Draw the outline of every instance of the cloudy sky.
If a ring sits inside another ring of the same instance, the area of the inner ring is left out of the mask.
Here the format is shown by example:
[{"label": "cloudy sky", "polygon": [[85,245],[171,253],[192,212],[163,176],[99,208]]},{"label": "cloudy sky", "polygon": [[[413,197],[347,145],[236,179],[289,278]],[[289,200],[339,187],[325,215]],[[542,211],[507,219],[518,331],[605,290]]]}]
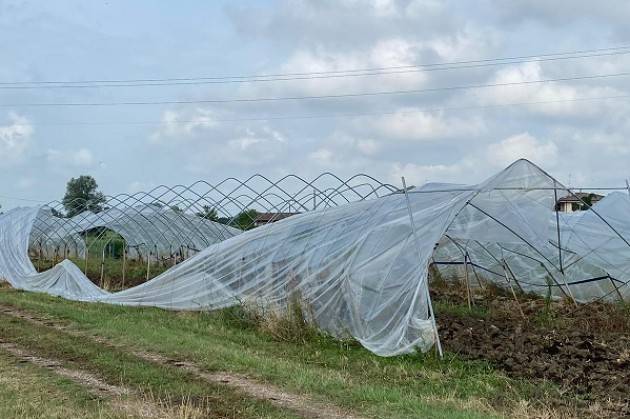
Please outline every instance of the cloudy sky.
[{"label": "cloudy sky", "polygon": [[[105,193],[133,192],[161,184],[189,183],[198,179],[216,181],[229,176],[245,177],[258,172],[273,177],[294,173],[309,177],[328,170],[346,177],[361,171],[398,185],[401,174],[417,185],[429,180],[468,183],[482,180],[520,157],[527,157],[570,185],[623,185],[630,171],[630,79],[630,52],[557,60],[518,60],[500,65],[452,65],[438,70],[425,64],[462,62],[526,56],[545,57],[554,53],[630,46],[630,5],[627,1],[545,0],[482,0],[474,2],[426,0],[220,1],[38,1],[0,0],[0,202],[4,208],[60,198],[69,177],[92,173]],[[84,87],[19,82],[65,81],[158,80],[195,79],[190,82],[121,82],[122,87],[99,81]],[[286,98],[408,91],[415,93],[309,99],[237,101],[232,99]],[[272,81],[226,78],[209,80],[202,77],[275,75]],[[386,68],[361,75],[339,71]],[[162,104],[123,105],[119,102],[158,102]],[[546,83],[517,83],[550,79],[566,80]],[[59,106],[65,103],[110,105],[88,106]],[[490,84],[496,86],[464,89],[456,87]]]}]

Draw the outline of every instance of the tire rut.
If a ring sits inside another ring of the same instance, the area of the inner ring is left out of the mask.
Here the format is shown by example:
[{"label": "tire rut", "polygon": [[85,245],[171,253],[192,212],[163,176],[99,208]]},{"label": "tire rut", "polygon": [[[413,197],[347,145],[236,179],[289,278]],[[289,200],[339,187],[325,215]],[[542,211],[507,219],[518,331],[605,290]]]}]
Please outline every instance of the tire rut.
[{"label": "tire rut", "polygon": [[90,339],[103,345],[125,351],[141,359],[163,366],[170,366],[182,369],[192,375],[209,383],[227,386],[236,389],[249,396],[257,399],[266,401],[278,407],[290,410],[304,418],[313,419],[323,419],[327,418],[336,419],[344,418],[349,419],[362,419],[358,415],[344,410],[336,406],[313,400],[305,396],[288,392],[269,384],[260,382],[240,374],[228,372],[208,372],[191,362],[174,359],[159,354],[142,351],[130,350],[105,338],[82,332],[53,320],[40,318],[27,311],[10,306],[0,305],[0,313],[21,319],[40,326],[48,327],[73,336]]},{"label": "tire rut", "polygon": [[51,371],[57,375],[67,379],[87,389],[90,394],[108,401],[109,406],[127,416],[147,418],[171,418],[170,413],[151,401],[138,397],[134,391],[126,387],[107,383],[95,375],[82,370],[65,367],[62,361],[41,357],[31,351],[20,347],[14,343],[0,340],[0,349],[10,354],[22,362],[27,362],[41,368]]}]

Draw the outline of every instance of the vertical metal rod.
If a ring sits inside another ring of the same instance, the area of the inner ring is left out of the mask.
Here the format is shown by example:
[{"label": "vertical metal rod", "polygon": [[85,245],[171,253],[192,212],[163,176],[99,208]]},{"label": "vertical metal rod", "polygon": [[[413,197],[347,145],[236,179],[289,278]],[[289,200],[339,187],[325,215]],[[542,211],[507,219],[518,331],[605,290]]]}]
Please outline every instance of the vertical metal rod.
[{"label": "vertical metal rod", "polygon": [[628,192],[629,196],[630,194],[630,181],[627,179],[625,180]]},{"label": "vertical metal rod", "polygon": [[560,272],[564,275],[562,252],[561,235],[559,224],[559,211],[558,204],[557,187],[555,179],[554,181],[554,200],[555,204],[554,204],[556,223],[556,230],[557,234],[558,248],[559,268]]},{"label": "vertical metal rod", "polygon": [[122,266],[122,282],[121,286],[124,290],[126,271],[127,247],[125,241],[123,244],[123,250],[122,259],[123,257]]},{"label": "vertical metal rod", "polygon": [[42,249],[41,240],[39,243],[39,256],[38,260],[37,269],[39,271],[41,271],[41,261],[43,256]]},{"label": "vertical metal rod", "polygon": [[467,300],[469,311],[472,307],[471,291],[469,282],[468,265],[468,261],[467,252],[464,256],[464,275],[466,290],[467,296]]},{"label": "vertical metal rod", "polygon": [[102,249],[102,256],[100,270],[100,287],[103,288],[104,282],[104,271],[105,259],[105,255],[107,247],[107,243]]},{"label": "vertical metal rod", "polygon": [[160,263],[160,256],[158,248],[156,243],[156,245],[154,245],[155,251],[156,261],[156,265],[159,273]]},{"label": "vertical metal rod", "polygon": [[87,278],[88,270],[88,258],[89,250],[88,241],[88,237],[86,233],[85,238],[85,266],[84,273]]},{"label": "vertical metal rod", "polygon": [[[443,353],[439,335],[432,304],[428,283],[428,275],[424,282],[425,283],[428,306],[434,333],[434,336],[436,341],[436,345],[440,358],[443,358]],[[420,247],[418,239],[416,233],[414,221],[406,185],[405,178],[401,177],[403,188],[404,193],[411,225],[412,234],[414,238],[416,245],[418,256],[420,256]]]},{"label": "vertical metal rod", "polygon": [[151,253],[152,253],[148,248],[147,257],[147,266],[146,277],[146,281],[148,281],[150,276],[150,267]]}]

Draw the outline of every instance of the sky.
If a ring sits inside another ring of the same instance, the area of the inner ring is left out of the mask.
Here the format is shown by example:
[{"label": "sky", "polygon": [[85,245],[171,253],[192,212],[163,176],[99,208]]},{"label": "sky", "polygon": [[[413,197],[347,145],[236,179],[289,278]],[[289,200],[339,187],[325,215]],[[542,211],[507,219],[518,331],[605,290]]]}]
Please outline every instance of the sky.
[{"label": "sky", "polygon": [[[630,3],[623,0],[590,1],[584,0],[481,0],[474,2],[426,0],[218,1],[52,1],[0,0],[0,205],[6,208],[60,199],[71,176],[94,175],[104,194],[131,193],[161,185],[188,184],[200,179],[215,183],[227,177],[245,178],[257,172],[276,179],[291,172],[310,178],[327,171],[346,177],[362,172],[398,186],[403,175],[409,185],[430,182],[476,183],[497,172],[519,158],[528,158],[569,186],[623,186],[630,175],[630,98],[630,76],[618,75],[630,71],[630,53],[549,61],[535,60],[554,53],[630,46]],[[72,88],[20,82],[192,79],[198,82],[114,86],[106,82]],[[505,64],[434,70],[425,65],[524,56],[533,58]],[[271,81],[259,81],[199,82],[199,78],[280,75]],[[331,75],[348,70],[390,68],[383,74],[336,77],[312,77],[312,73]],[[417,93],[329,97],[403,90]],[[59,106],[64,103],[119,103],[105,106]],[[123,105],[119,102],[158,102],[162,104]],[[520,83],[548,79],[566,79],[547,83]],[[406,72],[391,71],[392,67],[414,69]],[[574,79],[582,76],[611,75],[616,76]],[[328,95],[319,99],[285,99]],[[284,100],[241,100],[279,97]],[[480,88],[453,88],[472,85],[487,85]]]}]

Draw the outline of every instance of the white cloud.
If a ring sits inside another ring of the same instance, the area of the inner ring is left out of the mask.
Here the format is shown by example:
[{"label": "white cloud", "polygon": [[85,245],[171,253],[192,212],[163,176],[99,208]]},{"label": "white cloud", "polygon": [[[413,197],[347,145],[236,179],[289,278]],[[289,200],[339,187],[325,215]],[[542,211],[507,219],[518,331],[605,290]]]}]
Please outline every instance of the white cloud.
[{"label": "white cloud", "polygon": [[46,152],[46,157],[47,161],[53,164],[71,167],[84,168],[92,167],[94,165],[95,161],[94,157],[91,151],[85,148],[81,148],[77,150],[68,150],[48,149]]},{"label": "white cloud", "polygon": [[500,141],[489,144],[485,147],[469,153],[452,163],[446,164],[417,164],[410,162],[403,163],[399,162],[393,164],[390,170],[389,178],[392,182],[399,181],[401,176],[405,176],[409,181],[419,185],[430,182],[476,183],[506,167],[518,159],[525,158],[544,168],[555,168],[559,160],[559,149],[553,141],[542,142],[526,132],[510,136]]},{"label": "white cloud", "polygon": [[206,129],[216,127],[215,114],[212,110],[205,108],[199,107],[191,111],[183,111],[167,110],[162,113],[160,127],[152,134],[151,139],[154,142],[169,141],[184,141],[191,138],[195,134]]},{"label": "white cloud", "polygon": [[518,111],[527,110],[535,113],[553,116],[565,116],[583,118],[587,116],[600,115],[609,111],[609,107],[603,102],[599,102],[597,106],[585,106],[584,98],[616,96],[623,95],[623,91],[610,87],[597,87],[568,82],[526,83],[533,81],[558,78],[546,74],[540,62],[530,62],[499,69],[488,84],[505,84],[500,86],[479,90],[468,95],[473,101],[488,105],[498,105],[514,103],[531,103],[530,105],[518,107]]},{"label": "white cloud", "polygon": [[389,179],[392,184],[401,184],[401,177],[405,177],[408,186],[412,185],[419,186],[428,182],[457,182],[466,176],[465,169],[468,165],[464,162],[460,162],[453,164],[434,164],[422,165],[411,163],[394,163],[390,171]]},{"label": "white cloud", "polygon": [[20,160],[30,145],[31,138],[34,130],[29,120],[25,117],[13,112],[8,113],[8,125],[0,125],[0,165],[6,165],[14,163]]},{"label": "white cloud", "polygon": [[514,161],[523,158],[530,160],[534,163],[544,167],[548,167],[556,164],[558,156],[558,148],[554,142],[542,142],[526,132],[520,134],[514,135],[494,144],[490,144],[487,149],[487,153],[488,161],[496,166],[503,167],[508,165]]},{"label": "white cloud", "polygon": [[424,72],[419,71],[367,76],[346,76],[348,70],[376,69],[390,67],[408,66],[418,64],[422,50],[422,44],[403,38],[380,39],[365,50],[361,49],[343,50],[331,49],[320,45],[310,48],[301,48],[292,53],[281,67],[270,71],[282,73],[305,73],[336,72],[335,77],[313,78],[298,80],[281,84],[244,84],[242,90],[258,92],[259,95],[268,94],[292,93],[307,95],[318,95],[339,93],[340,89],[350,92],[364,90],[390,90],[416,88],[423,85],[427,78]]},{"label": "white cloud", "polygon": [[466,138],[477,135],[485,130],[485,124],[481,118],[473,118],[465,119],[454,117],[446,117],[440,112],[428,112],[413,108],[401,108],[396,113],[376,117],[366,124],[356,124],[367,130],[374,130],[375,134],[384,139],[389,140],[420,141],[430,141],[445,138],[461,137]]},{"label": "white cloud", "polygon": [[[216,113],[213,109],[198,108],[191,113],[185,110],[170,110],[163,113],[163,121],[158,131],[154,132],[149,141],[158,152],[169,152],[188,162],[187,169],[195,173],[206,173],[209,169],[209,163],[214,168],[223,166],[242,167],[259,167],[282,158],[289,147],[289,140],[281,131],[271,128],[268,123],[261,121],[244,121],[238,124],[231,121],[218,121],[215,117]],[[186,147],[182,147],[182,141],[187,142]],[[225,109],[222,113],[230,117]]]},{"label": "white cloud", "polygon": [[141,181],[135,180],[137,181],[133,181],[127,185],[127,192],[131,194],[137,193],[140,192],[148,192],[157,186],[156,184],[152,182],[147,182]]}]

